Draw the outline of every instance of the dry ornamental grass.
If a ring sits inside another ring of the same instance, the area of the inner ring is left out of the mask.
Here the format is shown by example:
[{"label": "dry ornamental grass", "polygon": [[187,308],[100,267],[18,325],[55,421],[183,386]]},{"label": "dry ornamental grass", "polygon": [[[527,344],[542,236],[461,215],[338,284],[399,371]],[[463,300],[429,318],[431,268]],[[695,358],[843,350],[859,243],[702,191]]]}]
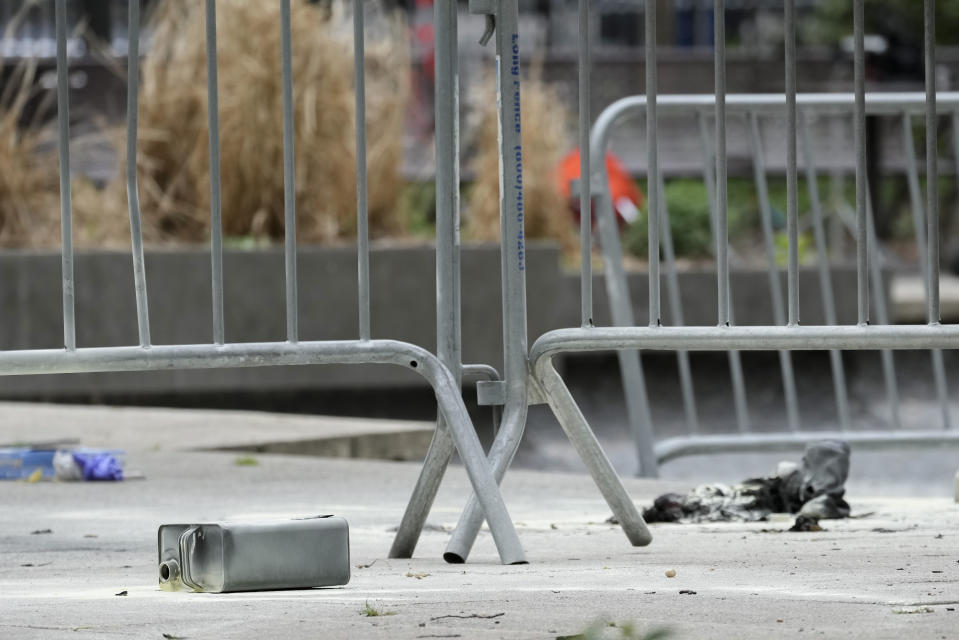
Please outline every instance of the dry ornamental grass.
[{"label": "dry ornamental grass", "polygon": [[[138,167],[144,235],[149,244],[204,244],[210,235],[210,184],[204,6],[194,0],[163,0],[143,26],[150,43],[141,62]],[[277,241],[284,235],[280,3],[257,0],[221,0],[218,4],[218,46],[224,235]],[[304,0],[294,0],[292,18],[296,173],[297,235],[301,242],[321,243],[350,242],[356,237],[356,210],[352,18],[347,1],[312,6]],[[42,141],[50,150],[56,123],[23,127],[23,109],[37,94],[34,63],[23,63],[0,93],[0,247],[56,247],[59,243],[59,192],[55,153],[37,153]],[[403,235],[402,174],[403,135],[409,96],[410,63],[408,34],[401,18],[372,3],[368,14],[366,48],[370,229],[373,238]],[[575,243],[575,228],[558,184],[557,169],[569,145],[569,113],[554,88],[543,81],[535,68],[523,85],[524,169],[527,238],[554,238],[569,250]],[[481,241],[499,239],[499,181],[495,102],[491,82],[483,82],[471,100],[470,157],[467,161],[476,176],[466,210],[467,236]],[[126,247],[130,240],[124,173],[125,128],[120,126],[106,133],[119,154],[116,179],[100,189],[78,176],[73,183],[74,223],[77,246]],[[55,94],[49,92],[45,112],[49,117]]]},{"label": "dry ornamental grass", "polygon": [[[569,207],[560,190],[558,173],[563,156],[570,148],[570,115],[555,88],[542,80],[536,66],[523,82],[521,90],[525,232],[527,239],[554,239],[568,252],[572,251],[576,242],[576,228]],[[470,139],[474,154],[471,162],[475,175],[475,182],[468,198],[467,231],[469,238],[485,241],[497,241],[500,235],[499,208],[499,159],[496,100],[493,83],[490,78],[476,93],[472,110],[474,118]]]},{"label": "dry ornamental grass", "polygon": [[[142,64],[139,167],[143,213],[150,241],[202,242],[209,235],[210,188],[204,6],[193,0],[165,0],[149,18],[152,45]],[[224,233],[228,236],[283,237],[283,176],[280,3],[257,0],[225,0],[218,3],[218,44]],[[356,210],[352,17],[342,2],[333,3],[324,9],[300,1],[294,2],[292,19],[296,178],[297,229],[299,241],[328,243],[355,237]],[[366,51],[370,226],[373,236],[396,232],[395,204],[403,182],[400,174],[403,129],[408,91],[409,59],[405,29],[397,17],[376,12],[370,19]],[[125,195],[118,185],[104,194],[124,211]]]},{"label": "dry ornamental grass", "polygon": [[[148,243],[204,243],[210,235],[210,184],[204,4],[193,0],[166,0],[158,4],[143,28],[150,41],[141,63],[138,168],[144,236]],[[218,47],[222,168],[223,223],[225,235],[278,240],[284,233],[280,3],[257,0],[221,0],[218,4]],[[329,243],[353,240],[356,229],[356,192],[352,18],[346,1],[320,6],[294,0],[292,18],[296,173],[297,237],[302,242]],[[402,191],[401,166],[410,69],[407,30],[398,14],[386,13],[374,2],[368,9],[366,52],[370,230],[373,237],[400,233],[397,203]],[[55,136],[54,125],[17,127],[28,100],[35,95],[34,63],[25,63],[15,83],[6,83],[0,102],[0,245],[26,247],[57,246],[59,238],[56,154],[37,154],[39,140]],[[74,180],[74,215],[78,246],[127,246],[130,240],[124,173],[125,128],[120,126],[105,133],[119,152],[117,178],[100,190],[81,177]]]},{"label": "dry ornamental grass", "polygon": [[[33,246],[44,243],[52,236],[59,237],[58,202],[58,181],[54,157],[43,157],[37,152],[43,141],[46,129],[37,122],[23,122],[27,109],[37,96],[35,88],[36,61],[26,60],[17,64],[0,90],[0,247]],[[4,60],[0,57],[0,71]]]}]

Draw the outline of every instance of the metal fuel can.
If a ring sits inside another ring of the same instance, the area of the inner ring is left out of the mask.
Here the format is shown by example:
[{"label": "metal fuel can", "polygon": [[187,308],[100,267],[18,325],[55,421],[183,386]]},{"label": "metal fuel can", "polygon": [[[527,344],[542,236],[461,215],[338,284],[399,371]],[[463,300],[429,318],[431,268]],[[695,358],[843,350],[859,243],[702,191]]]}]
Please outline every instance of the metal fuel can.
[{"label": "metal fuel can", "polygon": [[201,524],[162,524],[158,531],[158,560],[159,582],[162,589],[216,593],[265,590],[300,589],[346,585],[350,579],[349,528],[345,518],[330,516],[316,516],[297,519]]}]

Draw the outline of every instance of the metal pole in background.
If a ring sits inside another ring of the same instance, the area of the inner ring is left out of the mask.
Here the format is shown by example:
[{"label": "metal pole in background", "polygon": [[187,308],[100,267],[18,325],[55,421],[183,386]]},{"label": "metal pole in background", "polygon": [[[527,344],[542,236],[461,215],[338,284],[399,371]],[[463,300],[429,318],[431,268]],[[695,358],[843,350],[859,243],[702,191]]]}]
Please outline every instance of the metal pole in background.
[{"label": "metal pole in background", "polygon": [[55,8],[57,55],[58,143],[61,217],[62,273],[62,298],[64,346],[69,351],[76,350],[74,260],[73,249],[71,173],[70,168],[70,120],[69,73],[67,29],[66,0],[57,0]]},{"label": "metal pole in background", "polygon": [[286,294],[287,338],[290,343],[298,343],[298,308],[296,246],[296,199],[294,133],[294,102],[293,89],[291,15],[290,0],[281,0],[282,62],[283,122],[284,190],[285,249]]},{"label": "metal pole in background", "polygon": [[208,99],[209,142],[211,205],[211,247],[213,338],[215,344],[225,344],[223,281],[222,228],[221,151],[219,121],[216,6],[215,0],[206,0],[206,43]]},{"label": "metal pole in background", "polygon": [[356,159],[357,183],[357,225],[359,332],[361,340],[369,340],[371,336],[370,315],[370,275],[367,152],[366,91],[365,68],[365,25],[363,0],[354,0],[354,76]]},{"label": "metal pole in background", "polygon": [[[528,410],[528,340],[527,336],[525,206],[523,187],[523,170],[520,38],[518,24],[518,6],[514,0],[496,0],[491,3],[480,3],[485,13],[492,5],[496,39],[501,171],[501,237],[503,297],[505,403],[501,427],[490,449],[488,458],[497,482],[501,481],[518,448],[525,429]],[[443,556],[450,563],[464,563],[485,518],[475,495],[471,495]]]},{"label": "metal pole in background", "polygon": [[132,252],[139,338],[141,347],[147,347],[151,345],[147,287],[146,282],[138,183],[137,164],[139,70],[140,66],[139,41],[140,31],[140,0],[133,0],[129,6],[129,35],[128,70],[126,169],[128,205],[131,230]]},{"label": "metal pole in background", "polygon": [[864,24],[864,0],[854,0],[854,29],[855,53],[854,57],[855,95],[854,139],[856,158],[856,208],[857,218],[856,227],[857,249],[858,311],[858,323],[863,326],[869,323],[868,237],[867,194],[866,135],[865,79]]},{"label": "metal pole in background", "polygon": [[796,103],[797,85],[796,38],[796,19],[795,0],[785,0],[785,72],[787,157],[787,219],[788,253],[787,283],[788,299],[788,324],[795,327],[800,321],[798,269],[799,271],[798,232],[799,205],[798,200],[797,141],[797,107]]},{"label": "metal pole in background", "polygon": [[717,219],[716,254],[718,289],[718,326],[730,326],[730,317],[728,239],[728,182],[727,159],[726,104],[726,49],[725,26],[725,0],[714,0],[714,23],[715,31],[714,42],[715,52],[714,69],[715,73],[716,117],[716,205]]},{"label": "metal pole in background", "polygon": [[590,110],[591,34],[589,1],[579,0],[579,78],[580,184],[581,298],[581,322],[583,327],[593,326],[592,271],[592,244],[591,229],[593,216],[592,209],[590,136],[591,116]]},{"label": "metal pole in background", "polygon": [[[882,254],[875,230],[872,204],[870,192],[866,191],[866,200],[867,226],[866,232],[870,257],[869,262],[870,275],[874,294],[871,298],[877,320],[880,325],[889,325],[889,318],[884,280],[882,273]],[[883,349],[880,353],[883,375],[890,412],[890,420],[896,429],[901,429],[902,424],[894,353],[890,349]]]},{"label": "metal pole in background", "polygon": [[[603,161],[605,144],[594,131],[591,152],[596,173],[595,182],[601,185],[596,199],[597,227],[604,257],[605,284],[614,326],[625,327],[636,325],[627,279],[623,264],[622,253],[606,169]],[[658,477],[659,471],[654,449],[655,436],[640,352],[635,350],[617,351],[630,430],[636,447],[639,475],[643,477]]]},{"label": "metal pole in background", "polygon": [[[459,189],[458,25],[456,4],[451,2],[436,2],[434,6],[436,60],[435,79],[436,211],[437,357],[450,370],[458,385],[462,384],[460,280]],[[453,452],[454,444],[444,415],[439,412],[436,429],[419,477],[389,553],[389,558],[408,558],[412,556]]]},{"label": "metal pole in background", "polygon": [[[667,271],[666,275],[667,297],[672,324],[682,327],[685,323],[682,309],[681,294],[668,207],[665,196],[665,185],[662,172],[658,172],[659,192],[664,195],[659,200],[660,227],[662,235],[662,245]],[[680,351],[676,353],[685,416],[690,433],[699,433],[699,425],[694,383],[689,355],[689,351]]]},{"label": "metal pole in background", "polygon": [[939,240],[938,143],[938,124],[936,90],[936,0],[925,0],[924,5],[925,30],[924,39],[925,62],[926,116],[927,202],[927,238],[928,242],[926,275],[927,279],[928,323],[933,324],[940,324]]},{"label": "metal pole in background", "polygon": [[[775,324],[781,326],[787,324],[780,274],[776,259],[776,255],[771,206],[768,188],[760,126],[757,114],[753,112],[747,116],[749,128],[748,136],[753,160],[754,179],[760,205],[762,227],[767,260],[767,271],[769,278],[769,286]],[[797,432],[800,428],[798,398],[791,354],[787,351],[780,351],[779,355],[788,423],[791,430]]]},{"label": "metal pole in background", "polygon": [[[912,119],[908,113],[903,113],[902,120],[907,180],[910,197],[914,230],[920,265],[920,271],[923,277],[926,295],[930,293],[929,289],[930,279],[927,272],[930,267],[928,260],[924,205],[922,198],[912,125]],[[945,430],[951,428],[951,417],[944,359],[942,350],[932,350],[931,354],[934,380]]]},{"label": "metal pole in background", "polygon": [[660,261],[660,189],[658,153],[657,89],[658,83],[656,49],[656,12],[657,0],[647,0],[645,20],[645,60],[647,107],[646,114],[647,138],[648,241],[649,327],[661,326]]},{"label": "metal pole in background", "polygon": [[[825,231],[823,209],[819,189],[814,153],[811,145],[806,115],[803,111],[799,120],[806,179],[812,213],[812,223],[818,258],[817,263],[821,295],[826,325],[837,325],[837,317],[835,305],[835,297],[829,264],[829,254]],[[841,351],[833,350],[829,353],[840,428],[846,431],[851,425],[848,392]]]},{"label": "metal pole in background", "polygon": [[[710,217],[710,228],[714,242],[718,242],[719,236],[716,207],[717,205],[715,171],[716,163],[712,147],[710,143],[709,130],[706,114],[702,112],[697,117],[699,126],[701,149],[703,156],[703,175],[706,188],[708,205]],[[743,433],[750,431],[750,420],[740,353],[732,349],[728,354],[730,373],[737,424],[739,431]],[[729,318],[730,324],[735,324],[735,306],[730,299]],[[732,294],[730,286],[730,298]]]}]

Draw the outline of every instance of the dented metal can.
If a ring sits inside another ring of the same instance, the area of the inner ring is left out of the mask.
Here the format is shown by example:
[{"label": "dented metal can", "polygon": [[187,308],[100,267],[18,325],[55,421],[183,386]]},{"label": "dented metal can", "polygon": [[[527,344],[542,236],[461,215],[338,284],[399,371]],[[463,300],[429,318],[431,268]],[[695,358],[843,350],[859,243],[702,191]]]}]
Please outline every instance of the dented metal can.
[{"label": "dented metal can", "polygon": [[169,524],[160,526],[158,533],[158,566],[160,587],[166,590],[189,590],[214,593],[267,590],[298,589],[346,585],[350,579],[349,529],[345,518],[329,516],[314,516],[300,519],[199,524]]}]

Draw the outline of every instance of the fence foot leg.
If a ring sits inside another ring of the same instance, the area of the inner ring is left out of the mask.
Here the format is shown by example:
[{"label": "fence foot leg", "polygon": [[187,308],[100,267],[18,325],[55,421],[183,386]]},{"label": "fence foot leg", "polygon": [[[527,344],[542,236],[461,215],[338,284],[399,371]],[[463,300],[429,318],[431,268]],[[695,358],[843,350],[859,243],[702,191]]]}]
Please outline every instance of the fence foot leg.
[{"label": "fence foot leg", "polygon": [[561,377],[556,371],[550,359],[545,359],[537,368],[537,382],[541,385],[553,412],[573,446],[587,467],[593,479],[633,546],[647,546],[652,540],[652,536],[646,524],[602,449],[586,420]]},{"label": "fence foot leg", "polygon": [[[451,452],[448,440],[452,441],[465,467],[481,514],[485,514],[492,535],[503,564],[527,564],[525,554],[500,492],[498,484],[472,423],[461,396],[460,386],[446,367],[434,360],[420,359],[420,371],[433,385],[445,429],[438,429],[413,496],[391,551],[391,557],[403,557],[402,554],[411,554],[437,490]],[[443,430],[447,435],[439,435]]]},{"label": "fence foot leg", "polygon": [[[495,480],[500,484],[520,445],[525,429],[528,411],[528,397],[525,384],[523,385],[521,397],[515,394],[507,399],[499,431],[489,451],[488,458]],[[461,515],[443,556],[449,564],[460,564],[465,562],[484,522],[484,512],[474,493],[470,497]]]},{"label": "fence foot leg", "polygon": [[444,418],[441,414],[438,418],[435,432],[423,464],[420,474],[388,555],[389,558],[412,558],[416,546],[454,450],[454,444]]}]

